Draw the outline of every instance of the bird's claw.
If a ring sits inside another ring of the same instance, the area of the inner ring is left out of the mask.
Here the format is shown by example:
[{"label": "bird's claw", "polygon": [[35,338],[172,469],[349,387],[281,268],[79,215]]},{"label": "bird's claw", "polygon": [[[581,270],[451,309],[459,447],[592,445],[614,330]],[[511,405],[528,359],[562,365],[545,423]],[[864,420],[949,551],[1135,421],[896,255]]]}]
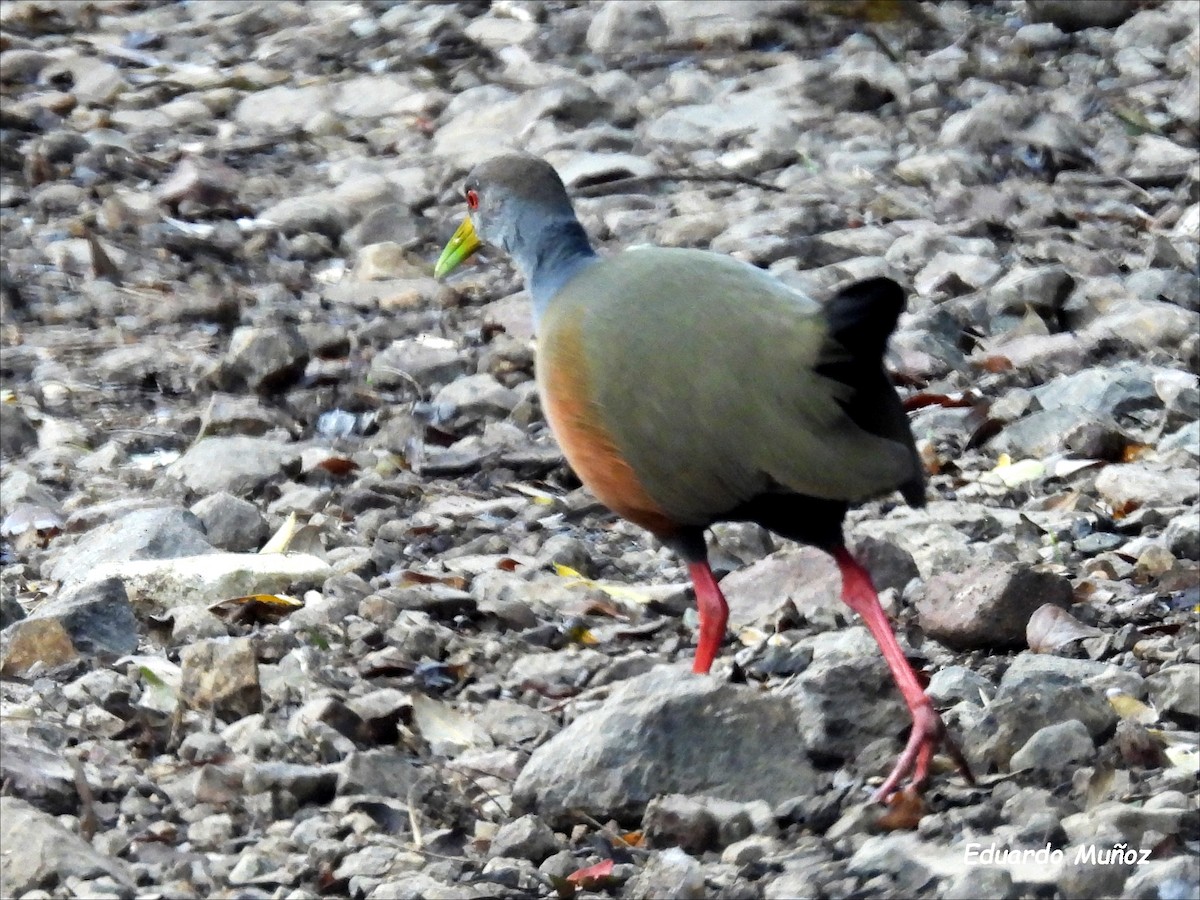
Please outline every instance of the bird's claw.
[{"label": "bird's claw", "polygon": [[907,743],[888,777],[872,796],[873,802],[886,802],[896,791],[903,780],[911,774],[910,784],[913,789],[919,791],[928,780],[930,763],[935,749],[941,745],[968,783],[975,784],[974,778],[958,744],[949,735],[940,715],[927,703],[913,709],[913,726]]}]

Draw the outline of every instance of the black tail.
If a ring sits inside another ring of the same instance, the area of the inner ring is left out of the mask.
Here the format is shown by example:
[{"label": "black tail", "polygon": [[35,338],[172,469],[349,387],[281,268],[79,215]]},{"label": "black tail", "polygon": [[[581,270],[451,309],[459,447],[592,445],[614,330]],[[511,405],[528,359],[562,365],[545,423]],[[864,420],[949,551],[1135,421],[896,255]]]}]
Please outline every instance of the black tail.
[{"label": "black tail", "polygon": [[883,367],[883,356],[890,336],[905,305],[905,294],[900,285],[888,278],[879,277],[858,282],[843,289],[825,304],[824,312],[828,327],[827,337],[815,370],[819,374],[837,381],[851,389],[841,402],[850,419],[865,431],[900,442],[909,448],[913,458],[913,477],[898,487],[910,506],[924,505],[924,485],[923,468],[916,451],[905,413]]},{"label": "black tail", "polygon": [[829,326],[829,335],[857,361],[862,362],[881,360],[888,340],[905,305],[905,295],[901,286],[891,279],[880,277],[857,282],[843,289],[825,304],[825,316]]}]

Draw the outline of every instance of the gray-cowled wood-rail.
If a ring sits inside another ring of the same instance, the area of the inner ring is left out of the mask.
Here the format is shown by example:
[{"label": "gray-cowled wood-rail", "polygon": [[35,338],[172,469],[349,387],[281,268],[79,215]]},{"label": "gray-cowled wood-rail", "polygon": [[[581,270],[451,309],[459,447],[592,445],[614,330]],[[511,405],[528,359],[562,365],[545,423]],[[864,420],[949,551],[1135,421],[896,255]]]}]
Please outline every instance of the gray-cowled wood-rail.
[{"label": "gray-cowled wood-rail", "polygon": [[885,800],[908,777],[915,789],[926,783],[934,749],[943,742],[965,776],[971,776],[893,634],[867,570],[845,548],[842,523],[849,505],[898,490],[911,505],[924,504],[924,475],[902,405],[882,366],[886,344],[905,303],[898,284],[880,277],[848,286],[822,305],[791,289],[764,271],[724,255],[693,249],[640,247],[602,258],[594,252],[555,169],[537,157],[512,153],[481,163],[468,175],[464,191],[469,213],[436,263],[436,276],[445,276],[486,242],[511,256],[532,294],[537,340],[536,371],[544,411],[567,460],[587,487],[609,508],[651,532],[686,560],[701,618],[693,671],[708,673],[725,633],[729,608],[708,564],[705,529],[719,521],[753,521],[782,536],[825,549],[842,572],[842,599],[861,617],[877,641],[915,722],[908,743],[875,797]]}]

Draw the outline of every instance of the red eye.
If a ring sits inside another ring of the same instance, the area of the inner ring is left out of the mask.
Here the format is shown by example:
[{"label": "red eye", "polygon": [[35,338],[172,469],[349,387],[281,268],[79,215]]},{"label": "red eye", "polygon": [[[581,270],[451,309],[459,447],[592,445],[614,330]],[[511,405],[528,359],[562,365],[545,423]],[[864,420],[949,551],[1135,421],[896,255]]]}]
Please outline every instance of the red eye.
[{"label": "red eye", "polygon": [[468,190],[466,193],[466,199],[469,210],[473,211],[478,209],[479,204],[479,198],[477,192],[474,190]]}]

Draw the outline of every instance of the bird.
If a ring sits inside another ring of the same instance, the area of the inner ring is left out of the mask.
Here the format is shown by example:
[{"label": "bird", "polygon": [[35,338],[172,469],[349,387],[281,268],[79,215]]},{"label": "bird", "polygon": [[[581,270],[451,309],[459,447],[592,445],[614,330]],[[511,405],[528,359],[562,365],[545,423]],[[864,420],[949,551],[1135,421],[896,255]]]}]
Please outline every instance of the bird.
[{"label": "bird", "polygon": [[468,213],[435,263],[434,276],[443,279],[486,244],[513,260],[532,298],[537,386],[545,416],[568,464],[606,507],[650,532],[686,562],[700,617],[693,672],[708,674],[725,636],[729,608],[709,564],[705,532],[722,521],[754,522],[785,538],[826,550],[840,568],[843,601],[860,616],[878,644],[913,720],[908,743],[873,799],[884,802],[902,788],[916,792],[927,784],[933,752],[942,745],[968,780],[972,774],[895,638],[867,569],[847,549],[842,525],[849,506],[896,491],[913,507],[925,503],[924,471],[902,404],[885,370],[882,356],[906,301],[902,286],[882,276],[846,286],[823,304],[787,286],[766,271],[732,257],[702,249],[637,246],[604,257],[596,253],[555,168],[536,155],[508,151],[472,168],[462,187]]}]

